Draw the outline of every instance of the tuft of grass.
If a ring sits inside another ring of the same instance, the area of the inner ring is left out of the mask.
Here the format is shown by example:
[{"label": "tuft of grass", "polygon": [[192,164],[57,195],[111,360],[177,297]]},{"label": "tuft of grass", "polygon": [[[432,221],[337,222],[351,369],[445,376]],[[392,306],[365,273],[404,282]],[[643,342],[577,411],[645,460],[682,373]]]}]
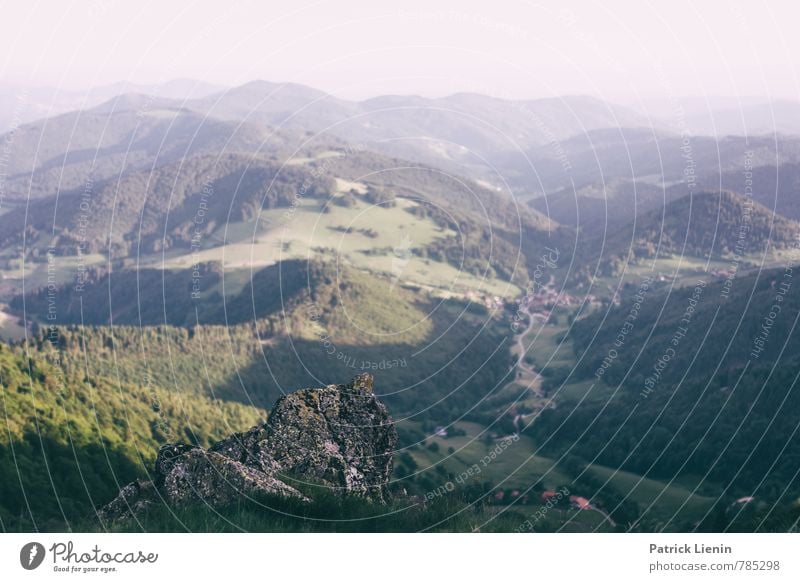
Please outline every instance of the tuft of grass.
[{"label": "tuft of grass", "polygon": [[[411,498],[398,498],[386,505],[375,504],[358,497],[338,495],[316,489],[313,500],[308,502],[276,496],[264,496],[242,501],[233,505],[217,509],[201,504],[176,509],[163,506],[153,508],[138,519],[115,528],[114,532],[186,532],[215,533],[256,532],[384,533],[399,532],[461,532],[482,531],[487,532],[514,531],[524,518],[514,513],[494,518],[480,507],[473,507],[454,496],[446,496],[424,504]],[[76,531],[96,531],[99,526],[89,521],[77,527]]]}]

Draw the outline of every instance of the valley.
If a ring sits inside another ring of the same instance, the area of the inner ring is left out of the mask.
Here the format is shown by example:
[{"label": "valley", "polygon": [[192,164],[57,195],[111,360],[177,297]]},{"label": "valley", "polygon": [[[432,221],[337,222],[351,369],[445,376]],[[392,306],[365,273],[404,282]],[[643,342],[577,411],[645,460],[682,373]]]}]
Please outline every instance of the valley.
[{"label": "valley", "polygon": [[[0,379],[7,430],[0,438],[0,467],[20,477],[0,484],[0,527],[4,531],[94,529],[86,515],[112,500],[124,482],[148,478],[161,445],[204,447],[264,422],[284,395],[345,384],[361,373],[374,375],[374,395],[387,409],[399,437],[380,497],[397,514],[375,530],[590,532],[786,531],[796,517],[800,483],[797,478],[796,323],[800,309],[792,268],[800,262],[800,218],[791,199],[800,157],[799,137],[694,136],[689,180],[684,137],[630,110],[592,97],[516,101],[465,92],[437,99],[395,95],[350,102],[302,85],[259,82],[182,100],[131,95],[22,125],[13,135],[0,210]],[[345,495],[297,501],[306,491],[269,502],[309,518],[295,520],[237,506],[224,509],[254,531],[311,531],[318,515],[342,514],[319,528],[349,530],[337,521],[378,519],[377,510]],[[229,531],[224,519],[195,509],[167,507],[138,525],[153,531],[174,531],[173,508],[196,528]]]}]

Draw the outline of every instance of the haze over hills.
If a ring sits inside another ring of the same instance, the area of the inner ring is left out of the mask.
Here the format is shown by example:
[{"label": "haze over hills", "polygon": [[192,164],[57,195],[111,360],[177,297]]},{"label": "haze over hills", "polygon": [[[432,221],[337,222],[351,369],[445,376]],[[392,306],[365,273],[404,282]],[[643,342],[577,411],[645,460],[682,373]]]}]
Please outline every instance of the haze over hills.
[{"label": "haze over hills", "polygon": [[[313,177],[305,168],[292,166],[283,169],[273,161],[235,154],[218,156],[205,154],[181,159],[147,171],[132,171],[115,180],[104,182],[90,192],[79,190],[56,197],[47,197],[0,216],[0,228],[5,234],[7,244],[19,244],[24,229],[28,231],[28,244],[50,245],[52,236],[58,237],[58,254],[76,255],[80,251],[86,254],[106,252],[113,256],[127,256],[133,252],[150,253],[178,246],[189,249],[194,238],[208,237],[227,222],[240,222],[254,219],[261,209],[289,206],[297,194],[296,185],[308,182],[304,196],[326,199],[335,193],[334,179]],[[194,224],[198,211],[202,211],[202,222]]]},{"label": "haze over hills", "polygon": [[258,119],[272,125],[334,135],[398,157],[435,164],[457,172],[488,176],[496,184],[498,177],[486,168],[496,163],[503,152],[523,156],[528,148],[596,128],[646,126],[646,119],[623,108],[588,97],[571,97],[522,101],[513,101],[476,94],[461,94],[435,99],[412,96],[381,96],[358,102],[345,101],[316,90],[294,84],[282,85],[259,81],[187,105],[192,108],[226,119]]},{"label": "haze over hills", "polygon": [[42,122],[24,125],[15,131],[12,155],[8,161],[8,192],[10,196],[44,195],[57,189],[67,190],[80,187],[72,174],[81,173],[97,180],[110,178],[122,172],[159,165],[198,151],[226,151],[284,155],[287,138],[294,146],[320,147],[339,138],[368,149],[488,180],[496,188],[503,188],[513,164],[518,168],[511,173],[532,173],[526,166],[525,152],[532,147],[596,128],[644,125],[644,118],[616,106],[586,96],[517,102],[466,93],[439,99],[392,96],[357,102],[344,101],[305,86],[257,81],[200,99],[171,99],[165,94],[123,94],[83,112],[60,115]]},{"label": "haze over hills", "polygon": [[[745,137],[705,137],[688,119],[679,127],[591,97],[567,97],[520,101],[466,93],[437,98],[382,96],[358,102],[343,100],[307,86],[257,81],[200,97],[214,88],[186,81],[155,88],[162,90],[147,95],[147,90],[119,95],[82,113],[68,113],[16,130],[7,175],[8,195],[20,197],[82,187],[72,176],[77,172],[101,181],[124,172],[162,164],[199,151],[226,151],[291,156],[294,148],[318,148],[342,140],[360,147],[483,180],[489,185],[524,197],[551,193],[568,180],[580,188],[613,175],[654,177],[668,184],[681,179],[685,164],[681,130],[691,133],[692,160],[704,175],[743,167]],[[779,155],[783,162],[799,158],[797,139],[762,137],[747,147],[753,150],[755,165],[775,164]]]},{"label": "haze over hills", "polygon": [[[540,174],[547,197],[557,197],[563,193],[571,196],[573,187],[579,189],[589,185],[599,186],[619,178],[660,186],[665,188],[691,180],[702,181],[705,187],[720,189],[720,184],[712,182],[723,172],[733,178],[739,172],[738,183],[730,182],[726,187],[740,192],[744,186],[744,179],[741,173],[746,169],[796,162],[800,156],[800,142],[796,136],[787,136],[776,142],[774,138],[728,136],[717,139],[710,137],[693,135],[682,137],[640,128],[622,130],[604,129],[575,136],[562,142],[559,149],[543,147],[530,152],[531,159],[541,160]],[[768,185],[757,183],[758,189],[763,193]],[[543,202],[534,200],[533,204],[540,208]]]},{"label": "haze over hills", "polygon": [[128,172],[151,169],[163,164],[177,161],[198,153],[241,152],[256,153],[268,142],[267,154],[285,150],[292,143],[288,137],[263,127],[218,121],[177,108],[171,108],[161,101],[152,102],[148,97],[136,96],[126,100],[121,108],[100,106],[97,110],[68,113],[40,123],[22,126],[13,135],[13,147],[7,163],[6,195],[10,201],[53,196],[59,193],[89,189],[101,181],[117,179]]},{"label": "haze over hills", "polygon": [[[747,364],[741,355],[763,324],[764,308],[781,289],[782,276],[798,259],[800,138],[788,121],[782,136],[702,135],[687,107],[685,127],[590,97],[511,100],[471,93],[432,98],[391,94],[353,102],[301,85],[256,81],[229,89],[182,82],[124,93],[88,107],[33,121],[7,135],[0,212],[0,332],[11,320],[19,344],[0,350],[0,382],[11,395],[2,406],[15,428],[0,441],[0,464],[9,468],[17,444],[30,467],[40,461],[29,427],[39,412],[47,418],[44,457],[62,463],[69,440],[56,418],[63,397],[47,391],[61,381],[69,387],[65,420],[79,438],[84,463],[98,464],[97,450],[107,445],[115,468],[128,480],[144,475],[126,437],[153,451],[167,440],[147,395],[163,398],[169,415],[191,401],[168,425],[181,439],[202,444],[252,425],[284,391],[347,381],[360,370],[376,374],[376,392],[392,413],[399,432],[393,491],[404,501],[436,489],[505,442],[509,452],[476,481],[453,493],[452,502],[486,517],[539,503],[539,493],[567,484],[592,507],[554,513],[541,523],[547,529],[597,530],[754,528],[755,516],[734,516],[726,509],[750,492],[787,516],[800,488],[790,474],[774,467],[796,454],[793,436],[784,455],[769,452],[792,427],[793,414],[778,407],[799,364],[780,349],[796,342],[791,320],[799,312],[789,284],[774,344]],[[19,514],[23,491],[8,484],[0,523],[21,527],[44,518],[55,528],[87,507],[77,503],[66,512],[48,503]],[[683,340],[675,366],[661,372],[652,398],[639,403],[635,387],[646,382],[691,299],[697,332]],[[725,466],[702,473],[736,427],[753,417],[746,439],[766,435],[754,462],[739,436],[725,456]],[[74,471],[53,486],[30,468],[23,485],[47,499],[48,486],[75,494]],[[714,424],[719,407],[732,410],[708,446],[687,454],[691,439]],[[101,470],[90,492],[110,500],[114,475]],[[638,322],[623,349],[615,344],[639,296]],[[697,353],[719,367],[680,377]],[[88,429],[94,397],[104,398],[99,432]],[[138,418],[126,429],[124,397]],[[43,403],[38,411],[25,400],[33,392]],[[781,364],[781,376],[767,378],[770,364]],[[626,425],[632,406],[643,413]],[[644,442],[649,452],[628,458]],[[762,381],[771,395],[759,401]],[[701,428],[684,431],[685,418]],[[91,94],[111,96],[117,86]]]},{"label": "haze over hills", "polygon": [[189,79],[174,79],[164,83],[147,85],[121,82],[91,88],[87,90],[69,90],[52,87],[31,87],[7,84],[0,84],[0,132],[4,133],[20,125],[47,118],[51,118],[70,111],[92,108],[126,93],[157,95],[163,99],[180,100],[200,98],[223,90],[222,86]]},{"label": "haze over hills", "polygon": [[[575,147],[586,150],[585,144],[571,144],[569,138],[611,128],[645,128],[642,135],[650,141],[656,136],[676,132],[675,127],[587,96],[514,101],[474,94],[458,94],[438,99],[398,96],[378,97],[359,102],[346,101],[305,86],[258,81],[200,98],[173,98],[169,84],[150,96],[131,94],[117,96],[91,110],[98,116],[116,113],[113,130],[130,136],[133,121],[150,121],[145,117],[163,115],[169,111],[194,112],[211,118],[339,137],[391,155],[441,166],[446,169],[487,179],[496,187],[504,187],[504,181],[518,186],[520,181],[541,190],[540,180],[549,188],[547,178],[538,166],[553,158],[569,157],[571,166],[582,172],[594,166],[582,159]],[[42,127],[26,128],[31,137],[18,136],[16,150],[21,150],[11,162],[9,175],[30,171],[33,165],[45,163],[52,156],[39,152],[37,164],[32,163],[35,144],[25,146],[26,138],[51,148],[58,142],[71,143],[69,149],[81,149],[81,142],[101,147],[114,137],[99,134],[109,123],[100,119],[90,119],[76,125],[75,116],[48,120]],[[630,150],[652,162],[657,160],[629,135],[617,131],[597,135],[593,145],[605,148],[608,139],[625,139]],[[679,156],[679,149],[666,144],[661,149],[667,156]],[[124,115],[136,110],[142,119],[125,120]],[[616,154],[612,157],[600,159],[601,165],[618,160],[624,162]],[[648,175],[654,172],[634,167],[637,174]],[[698,133],[688,121],[685,128]],[[275,143],[266,143],[263,147],[272,148]],[[41,130],[54,124],[44,135]],[[242,146],[230,145],[235,152]],[[190,87],[182,87],[191,96]]]}]

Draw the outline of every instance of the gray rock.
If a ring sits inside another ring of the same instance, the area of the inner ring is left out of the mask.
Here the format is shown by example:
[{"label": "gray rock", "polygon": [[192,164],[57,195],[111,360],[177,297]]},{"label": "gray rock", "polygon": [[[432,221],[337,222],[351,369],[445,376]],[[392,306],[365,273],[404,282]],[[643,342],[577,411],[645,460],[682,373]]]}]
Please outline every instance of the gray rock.
[{"label": "gray rock", "polygon": [[165,458],[165,454],[172,454],[175,447],[167,445],[159,451],[156,467],[155,484],[168,504],[178,505],[193,501],[201,501],[215,506],[229,504],[241,496],[251,496],[255,494],[275,494],[299,498],[303,497],[297,490],[280,480],[272,474],[255,469],[221,454],[196,447],[191,447],[169,458]]},{"label": "gray rock", "polygon": [[373,394],[373,376],[365,374],[355,378],[350,384],[296,392],[280,398],[271,412],[266,428],[266,434],[258,449],[258,454],[271,458],[285,473],[325,484],[338,492],[361,495],[377,501],[385,501],[387,483],[392,471],[393,455],[397,442],[397,434],[386,408]]},{"label": "gray rock", "polygon": [[145,481],[137,480],[123,487],[116,498],[111,502],[97,511],[97,516],[103,525],[110,525],[126,521],[133,516],[144,512],[159,501],[158,495],[152,481]]},{"label": "gray rock", "polygon": [[372,375],[364,374],[357,377],[349,384],[302,390],[283,397],[275,404],[267,422],[217,442],[207,450],[187,444],[165,445],[158,452],[152,481],[138,481],[125,486],[114,500],[98,511],[99,520],[108,525],[125,521],[159,503],[176,506],[199,502],[214,506],[230,504],[243,496],[269,494],[308,500],[296,487],[303,484],[305,489],[314,489],[308,485],[326,488],[338,493],[362,496],[376,502],[385,502],[388,496],[386,489],[392,470],[393,454],[397,441],[396,431],[386,408],[374,395]]}]

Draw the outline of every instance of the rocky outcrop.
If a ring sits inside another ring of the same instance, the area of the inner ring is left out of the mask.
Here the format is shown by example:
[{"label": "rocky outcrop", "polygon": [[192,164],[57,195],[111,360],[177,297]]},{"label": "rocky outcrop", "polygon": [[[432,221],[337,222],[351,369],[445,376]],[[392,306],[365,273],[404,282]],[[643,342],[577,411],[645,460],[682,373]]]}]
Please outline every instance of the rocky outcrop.
[{"label": "rocky outcrop", "polygon": [[174,506],[197,502],[218,506],[229,504],[242,497],[267,494],[306,499],[300,488],[312,495],[315,488],[325,488],[341,494],[358,495],[376,502],[385,502],[397,437],[392,421],[385,407],[374,395],[372,375],[362,374],[348,384],[298,391],[283,397],[274,405],[267,422],[222,440],[206,450],[192,445],[165,445],[158,452],[152,481],[137,481],[124,487],[116,499],[98,511],[99,520],[109,524],[128,519],[161,502]]},{"label": "rocky outcrop", "polygon": [[272,410],[267,427],[266,442],[268,455],[281,467],[290,474],[329,484],[340,492],[360,494],[381,501],[392,470],[393,453],[397,442],[396,431],[384,406],[374,397],[372,375],[361,375],[346,387],[332,386],[317,390],[297,392],[281,398]]}]

